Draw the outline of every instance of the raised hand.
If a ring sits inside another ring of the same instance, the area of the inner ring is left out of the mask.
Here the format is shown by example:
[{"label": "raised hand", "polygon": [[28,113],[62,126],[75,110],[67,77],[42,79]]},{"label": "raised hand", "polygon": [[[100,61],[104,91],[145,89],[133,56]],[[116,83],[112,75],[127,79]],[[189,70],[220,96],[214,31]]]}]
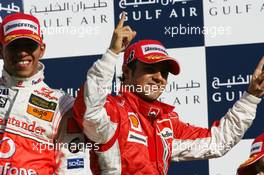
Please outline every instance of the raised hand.
[{"label": "raised hand", "polygon": [[129,26],[124,26],[124,24],[126,16],[124,12],[123,12],[120,20],[113,33],[111,43],[109,49],[113,52],[117,54],[118,54],[124,50],[130,43],[136,35],[136,32],[132,30]]},{"label": "raised hand", "polygon": [[258,64],[254,72],[250,83],[247,91],[251,94],[257,97],[263,97],[264,93],[264,73],[263,69],[264,61],[264,55]]}]

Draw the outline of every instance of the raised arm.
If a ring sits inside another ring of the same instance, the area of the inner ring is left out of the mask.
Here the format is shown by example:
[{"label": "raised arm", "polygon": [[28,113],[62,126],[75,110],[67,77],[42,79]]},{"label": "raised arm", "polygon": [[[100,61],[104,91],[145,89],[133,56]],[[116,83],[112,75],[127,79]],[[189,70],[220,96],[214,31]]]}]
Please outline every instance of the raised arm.
[{"label": "raised arm", "polygon": [[111,92],[112,86],[112,82],[115,71],[115,66],[118,59],[118,54],[123,51],[135,36],[137,34],[128,26],[124,26],[125,14],[123,13],[122,17],[113,33],[113,34],[110,46],[106,53],[102,57],[102,58],[95,62],[93,66],[88,70],[87,77],[86,81],[84,85],[81,89],[79,94],[75,102],[73,109],[74,116],[78,123],[83,129],[88,138],[95,142],[100,143],[105,143],[112,138],[117,128],[117,124],[111,121],[111,119],[108,115],[104,107],[106,102],[107,97]]},{"label": "raised arm", "polygon": [[173,147],[172,160],[179,161],[184,160],[205,159],[218,157],[222,156],[226,153],[235,145],[239,142],[244,135],[247,130],[251,125],[255,117],[256,113],[257,104],[261,101],[260,97],[263,97],[264,91],[264,82],[263,84],[264,76],[263,70],[264,60],[264,56],[260,61],[253,74],[253,77],[249,85],[248,89],[238,101],[228,111],[225,116],[218,121],[214,122],[213,126],[209,129],[194,127],[187,124],[180,122],[176,117],[176,128],[177,132],[174,137],[173,143]]}]

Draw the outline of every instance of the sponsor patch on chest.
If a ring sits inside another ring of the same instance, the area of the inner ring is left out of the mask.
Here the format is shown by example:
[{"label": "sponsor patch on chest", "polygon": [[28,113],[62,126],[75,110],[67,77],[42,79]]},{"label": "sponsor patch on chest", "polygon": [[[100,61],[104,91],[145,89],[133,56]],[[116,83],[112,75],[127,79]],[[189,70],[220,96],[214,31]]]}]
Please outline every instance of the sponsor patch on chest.
[{"label": "sponsor patch on chest", "polygon": [[9,93],[9,89],[3,88],[5,89],[0,89],[0,95],[6,95],[6,97]]},{"label": "sponsor patch on chest", "polygon": [[146,146],[148,146],[148,142],[147,141],[148,137],[134,132],[133,131],[129,131],[127,141],[129,142],[133,142],[142,144]]},{"label": "sponsor patch on chest", "polygon": [[172,124],[170,119],[165,119],[157,121],[157,125],[158,135],[162,138],[166,140],[169,139],[173,139],[173,129]]},{"label": "sponsor patch on chest", "polygon": [[173,133],[171,129],[169,128],[162,128],[164,129],[160,132],[160,136],[164,138],[165,139],[173,138]]},{"label": "sponsor patch on chest", "polygon": [[9,92],[9,89],[5,88],[0,88],[0,108],[5,108],[6,104],[7,104]]},{"label": "sponsor patch on chest", "polygon": [[132,112],[128,112],[128,116],[130,123],[130,125],[131,129],[141,132],[142,132],[142,129],[140,121],[136,114]]},{"label": "sponsor patch on chest", "polygon": [[6,105],[8,99],[4,97],[0,96],[0,108],[4,108]]},{"label": "sponsor patch on chest", "polygon": [[84,168],[84,159],[82,158],[73,158],[71,159],[67,159],[67,169],[77,169]]},{"label": "sponsor patch on chest", "polygon": [[53,118],[54,112],[49,111],[41,109],[41,108],[34,107],[30,105],[28,105],[27,108],[27,113],[40,119],[43,120],[51,122]]},{"label": "sponsor patch on chest", "polygon": [[34,90],[34,93],[38,93],[37,94],[49,99],[50,100],[57,100],[59,99],[55,96],[53,94],[54,91],[50,89],[44,87],[42,88],[40,89],[42,90]]},{"label": "sponsor patch on chest", "polygon": [[29,101],[32,104],[38,107],[55,111],[57,104],[57,103],[50,101],[48,101],[44,99],[33,94],[31,94]]}]

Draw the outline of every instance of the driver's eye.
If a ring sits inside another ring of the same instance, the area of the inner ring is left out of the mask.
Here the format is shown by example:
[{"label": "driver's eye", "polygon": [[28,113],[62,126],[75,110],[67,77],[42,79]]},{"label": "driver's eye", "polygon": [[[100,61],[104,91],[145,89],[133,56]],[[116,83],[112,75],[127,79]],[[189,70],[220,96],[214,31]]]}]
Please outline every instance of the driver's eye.
[{"label": "driver's eye", "polygon": [[10,51],[15,51],[13,50],[18,51],[23,50],[25,51],[32,52],[36,50],[38,46],[39,45],[35,42],[31,40],[25,40],[21,41],[17,40],[19,41],[14,41],[7,46],[7,49]]},{"label": "driver's eye", "polygon": [[259,161],[258,160],[255,164],[255,168],[257,171],[258,172],[264,172],[264,164]]},{"label": "driver's eye", "polygon": [[149,73],[154,73],[155,71],[156,70],[152,67],[145,67],[144,70]]}]

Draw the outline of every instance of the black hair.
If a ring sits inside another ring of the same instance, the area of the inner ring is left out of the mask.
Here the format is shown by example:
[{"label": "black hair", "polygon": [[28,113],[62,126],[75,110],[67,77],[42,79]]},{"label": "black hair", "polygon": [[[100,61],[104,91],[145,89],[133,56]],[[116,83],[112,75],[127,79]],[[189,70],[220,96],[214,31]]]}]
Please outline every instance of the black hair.
[{"label": "black hair", "polygon": [[[132,73],[134,73],[134,71],[136,68],[138,61],[136,60],[133,61],[127,64],[127,67],[132,70]],[[122,76],[120,76],[118,77],[121,82],[124,82],[125,81],[125,77],[123,72]]]}]

